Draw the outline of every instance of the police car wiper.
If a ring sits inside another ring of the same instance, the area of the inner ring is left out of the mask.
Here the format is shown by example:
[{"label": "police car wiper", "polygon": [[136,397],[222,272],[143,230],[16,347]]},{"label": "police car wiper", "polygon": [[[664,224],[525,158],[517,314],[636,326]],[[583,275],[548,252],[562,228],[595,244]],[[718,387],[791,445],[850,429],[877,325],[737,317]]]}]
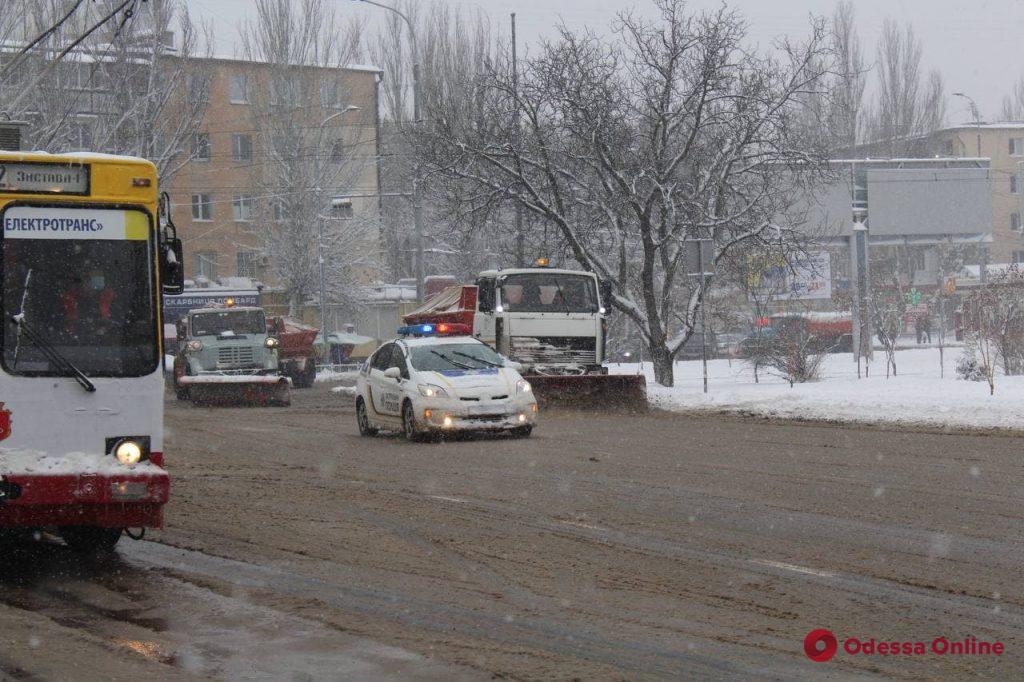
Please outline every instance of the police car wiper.
[{"label": "police car wiper", "polygon": [[26,324],[24,312],[15,315],[11,315],[10,319],[19,328],[19,334],[24,333],[47,357],[57,367],[67,373],[88,392],[96,392],[96,387],[83,372],[64,356],[44,338]]},{"label": "police car wiper", "polygon": [[457,351],[452,351],[453,355],[458,355],[464,357],[491,367],[499,368],[503,367],[503,365],[491,362],[482,358],[480,358],[464,353]]},{"label": "police car wiper", "polygon": [[430,352],[440,357],[451,364],[457,367],[468,370],[479,369],[459,362],[446,355],[435,350],[431,349]]}]

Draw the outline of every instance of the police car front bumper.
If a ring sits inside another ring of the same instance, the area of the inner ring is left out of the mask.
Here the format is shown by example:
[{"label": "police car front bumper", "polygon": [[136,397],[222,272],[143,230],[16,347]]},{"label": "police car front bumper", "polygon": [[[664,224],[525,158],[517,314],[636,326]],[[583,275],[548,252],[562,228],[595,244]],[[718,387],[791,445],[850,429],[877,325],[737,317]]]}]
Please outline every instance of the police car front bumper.
[{"label": "police car front bumper", "polygon": [[483,403],[476,405],[459,404],[455,401],[445,401],[445,403],[422,407],[417,416],[427,428],[440,431],[448,431],[465,430],[469,431],[506,430],[535,425],[537,418],[537,404],[533,401],[511,401],[503,404]]}]

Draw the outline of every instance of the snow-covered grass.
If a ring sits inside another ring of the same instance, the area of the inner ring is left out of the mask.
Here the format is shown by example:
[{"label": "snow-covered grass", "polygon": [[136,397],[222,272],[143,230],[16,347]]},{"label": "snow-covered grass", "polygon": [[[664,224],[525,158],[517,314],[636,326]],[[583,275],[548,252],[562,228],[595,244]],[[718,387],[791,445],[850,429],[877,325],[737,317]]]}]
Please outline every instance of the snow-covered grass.
[{"label": "snow-covered grass", "polygon": [[[954,366],[962,351],[958,348],[947,348],[945,354],[945,377],[940,379],[939,351],[935,348],[896,351],[898,376],[886,379],[884,353],[876,351],[869,378],[857,379],[857,368],[850,353],[827,356],[820,381],[791,386],[785,381],[764,371],[760,372],[760,383],[755,384],[751,365],[741,360],[709,360],[709,394],[703,395],[701,361],[677,362],[674,387],[667,388],[654,383],[652,365],[645,363],[644,369],[648,382],[648,396],[652,406],[675,411],[719,411],[779,418],[877,423],[901,423],[953,429],[976,428],[983,429],[1000,428],[1024,430],[1024,376],[997,376],[995,395],[990,397],[987,383],[957,380]],[[612,373],[637,373],[637,364],[612,365]]]}]

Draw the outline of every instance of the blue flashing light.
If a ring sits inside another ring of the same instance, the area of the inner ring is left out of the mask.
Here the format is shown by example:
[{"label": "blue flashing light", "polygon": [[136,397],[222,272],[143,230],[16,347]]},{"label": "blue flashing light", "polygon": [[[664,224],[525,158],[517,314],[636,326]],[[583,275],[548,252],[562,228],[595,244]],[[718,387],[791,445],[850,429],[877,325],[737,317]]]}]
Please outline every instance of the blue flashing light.
[{"label": "blue flashing light", "polygon": [[419,325],[411,325],[400,327],[398,328],[397,333],[402,336],[421,336],[432,335],[435,331],[435,326],[432,324],[421,324]]}]

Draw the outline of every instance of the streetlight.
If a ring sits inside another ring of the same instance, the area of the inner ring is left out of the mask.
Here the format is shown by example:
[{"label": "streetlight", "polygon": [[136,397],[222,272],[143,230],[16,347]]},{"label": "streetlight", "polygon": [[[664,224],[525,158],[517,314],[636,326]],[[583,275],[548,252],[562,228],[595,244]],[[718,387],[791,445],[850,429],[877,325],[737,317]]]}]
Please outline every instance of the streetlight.
[{"label": "streetlight", "polygon": [[974,119],[976,130],[977,157],[981,158],[981,135],[980,131],[982,122],[978,108],[975,101],[969,96],[962,92],[955,92],[953,95],[967,100],[971,112]]},{"label": "streetlight", "polygon": [[[420,170],[418,160],[414,160],[412,197],[413,203],[415,240],[416,244],[415,263],[417,295],[417,300],[422,303],[424,294],[424,254],[422,220],[422,211],[420,203]],[[413,61],[413,111],[414,124],[418,125],[420,121],[420,69],[418,45],[415,28],[411,18],[395,7],[372,0],[353,0],[378,7],[394,13],[402,19],[408,27],[412,41]]]},{"label": "streetlight", "polygon": [[[320,314],[323,360],[323,364],[328,364],[329,354],[329,347],[326,308],[327,304],[326,293],[326,266],[324,252],[324,220],[319,208],[317,220],[318,226],[317,249],[319,273],[320,297]],[[360,106],[348,105],[342,110],[328,116],[319,124],[317,149],[319,154],[322,147],[325,127],[330,121],[345,114],[361,110]],[[322,194],[322,187],[316,186],[316,200],[319,201]],[[318,177],[323,175],[318,172]]]}]

